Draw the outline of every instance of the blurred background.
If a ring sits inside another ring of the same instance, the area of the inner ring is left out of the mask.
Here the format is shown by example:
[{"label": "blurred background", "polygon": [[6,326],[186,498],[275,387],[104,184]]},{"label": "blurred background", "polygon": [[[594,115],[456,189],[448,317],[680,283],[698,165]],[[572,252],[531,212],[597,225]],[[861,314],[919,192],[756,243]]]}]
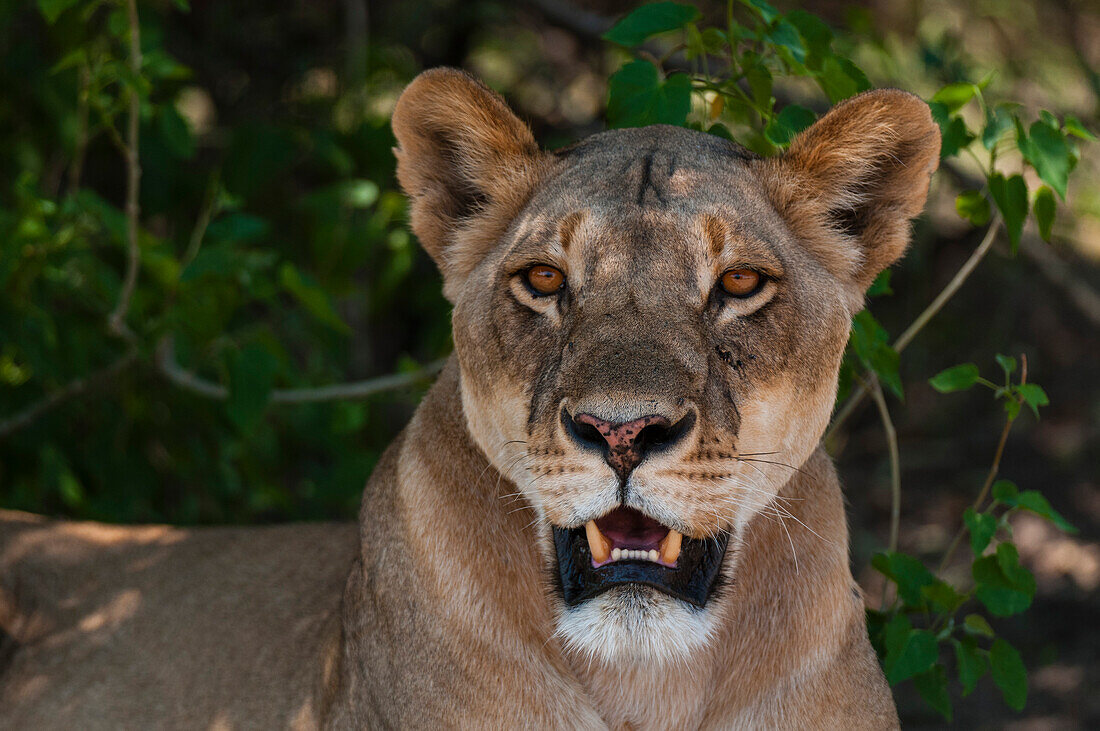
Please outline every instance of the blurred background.
[{"label": "blurred background", "polygon": [[[274,3],[198,0],[139,3],[144,67],[141,80],[127,77],[125,7],[69,0],[0,1],[0,489],[0,507],[109,522],[244,523],[354,518],[364,482],[386,445],[404,425],[449,347],[449,314],[437,273],[406,229],[405,202],[396,187],[388,117],[401,88],[421,69],[444,64],[469,69],[503,94],[548,148],[603,130],[609,77],[627,57],[599,37],[635,3],[570,0],[317,0]],[[997,626],[1020,650],[1031,673],[1030,701],[1021,714],[1008,709],[988,682],[956,706],[954,725],[961,728],[1056,728],[1100,726],[1100,607],[1100,199],[1100,151],[1085,144],[1049,245],[1028,230],[1016,255],[1000,240],[964,287],[903,354],[900,367],[906,400],[891,402],[901,452],[902,502],[900,548],[920,557],[942,554],[989,468],[1005,416],[986,391],[937,394],[926,380],[947,366],[971,360],[992,378],[996,353],[1027,357],[1030,380],[1042,384],[1051,400],[1038,419],[1025,413],[1009,437],[1000,473],[1024,488],[1039,489],[1080,532],[1067,536],[1032,515],[1014,520],[1016,544],[1039,584],[1033,610]],[[899,0],[867,2],[776,2],[782,11],[802,8],[823,18],[875,86],[898,86],[928,98],[946,82],[988,80],[985,97],[1076,116],[1088,130],[1100,130],[1100,10],[1086,2]],[[956,166],[939,173],[909,254],[892,275],[893,295],[874,299],[872,311],[890,333],[900,332],[948,282],[983,235],[956,215],[954,198],[968,171]],[[868,562],[885,545],[890,513],[889,470],[882,427],[869,399],[830,439],[850,508],[853,569],[870,594],[879,586]],[[140,123],[140,266],[123,329],[104,326],[127,283],[125,96],[118,91],[128,81],[147,85]],[[942,720],[903,685],[896,689],[905,727],[941,727]],[[359,382],[353,397],[296,404],[290,389]],[[725,4],[703,4],[704,17],[724,18]],[[827,100],[803,101],[821,112]]]}]

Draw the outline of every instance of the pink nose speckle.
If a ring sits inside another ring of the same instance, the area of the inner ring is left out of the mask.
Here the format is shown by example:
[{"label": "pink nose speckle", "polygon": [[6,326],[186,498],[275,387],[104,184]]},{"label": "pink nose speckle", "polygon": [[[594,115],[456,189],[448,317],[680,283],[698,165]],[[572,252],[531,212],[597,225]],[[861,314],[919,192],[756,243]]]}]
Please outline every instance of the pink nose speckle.
[{"label": "pink nose speckle", "polygon": [[624,479],[641,461],[644,455],[643,445],[639,438],[645,428],[652,425],[668,428],[671,422],[664,416],[653,414],[630,421],[621,423],[610,422],[589,414],[578,414],[574,421],[594,427],[608,445],[607,463]]}]

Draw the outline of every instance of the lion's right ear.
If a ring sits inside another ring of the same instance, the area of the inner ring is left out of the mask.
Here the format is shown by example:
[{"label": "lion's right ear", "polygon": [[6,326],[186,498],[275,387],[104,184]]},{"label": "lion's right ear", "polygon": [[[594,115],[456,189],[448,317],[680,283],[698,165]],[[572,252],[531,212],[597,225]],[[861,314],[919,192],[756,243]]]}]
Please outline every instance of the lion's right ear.
[{"label": "lion's right ear", "polygon": [[398,181],[411,200],[411,227],[444,276],[444,294],[454,302],[459,286],[497,240],[528,198],[545,164],[529,128],[513,113],[499,96],[465,72],[444,67],[420,73],[401,94],[391,119],[398,145],[396,149]]}]

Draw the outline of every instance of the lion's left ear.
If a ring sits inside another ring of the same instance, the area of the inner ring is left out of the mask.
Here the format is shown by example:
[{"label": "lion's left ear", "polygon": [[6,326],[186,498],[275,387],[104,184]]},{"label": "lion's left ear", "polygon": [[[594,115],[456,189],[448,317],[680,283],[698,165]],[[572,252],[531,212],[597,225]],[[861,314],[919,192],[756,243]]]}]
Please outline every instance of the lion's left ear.
[{"label": "lion's left ear", "polygon": [[424,71],[412,81],[399,98],[391,122],[397,142],[397,176],[402,187],[411,199],[411,227],[444,276],[444,294],[453,302],[461,284],[497,240],[525,202],[544,168],[544,159],[530,131],[499,96],[473,77],[457,69],[441,68]]},{"label": "lion's left ear", "polygon": [[861,306],[863,294],[878,273],[901,257],[909,242],[910,220],[921,212],[926,199],[931,175],[939,164],[940,134],[926,103],[912,94],[892,89],[867,92],[840,103],[796,138],[784,154],[759,162],[765,186],[795,235],[822,260],[834,274],[853,284],[852,300]]}]

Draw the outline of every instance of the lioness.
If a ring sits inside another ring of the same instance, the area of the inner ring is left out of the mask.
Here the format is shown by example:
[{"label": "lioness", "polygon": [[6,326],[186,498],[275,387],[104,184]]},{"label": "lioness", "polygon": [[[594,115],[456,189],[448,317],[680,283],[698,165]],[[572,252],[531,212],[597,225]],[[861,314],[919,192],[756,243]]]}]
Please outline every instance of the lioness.
[{"label": "lioness", "polygon": [[[866,635],[862,596],[850,573],[843,502],[833,466],[818,444],[830,414],[851,317],[875,275],[902,255],[938,160],[939,133],[924,102],[898,90],[868,92],[838,105],[773,159],[761,159],[718,137],[666,126],[608,131],[556,152],[540,152],[529,130],[493,92],[458,70],[424,72],[404,92],[393,115],[399,181],[411,198],[412,228],[440,269],[453,312],[455,353],[409,424],[378,465],[364,494],[357,537],[340,527],[284,527],[251,531],[100,527],[9,514],[0,533],[0,624],[9,636],[0,656],[0,715],[9,727],[249,726],[564,728],[884,728],[898,725],[891,696]],[[341,605],[335,584],[347,576]]]}]

